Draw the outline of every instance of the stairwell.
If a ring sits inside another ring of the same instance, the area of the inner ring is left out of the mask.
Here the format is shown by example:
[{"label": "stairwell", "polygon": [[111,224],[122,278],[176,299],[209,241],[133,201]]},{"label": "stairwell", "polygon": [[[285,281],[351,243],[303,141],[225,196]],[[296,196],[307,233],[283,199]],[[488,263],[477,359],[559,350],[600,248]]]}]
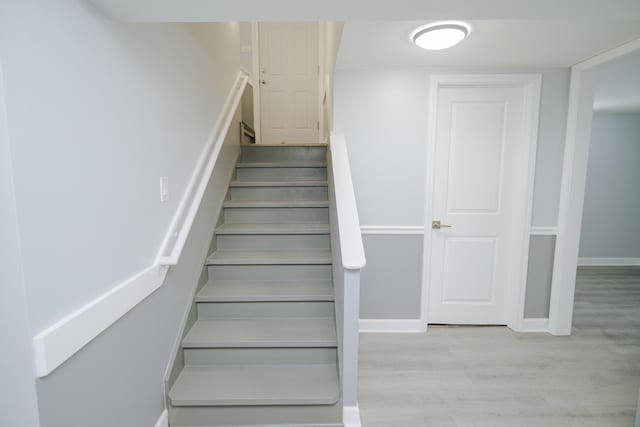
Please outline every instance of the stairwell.
[{"label": "stairwell", "polygon": [[214,250],[206,260],[208,280],[199,290],[195,298],[197,318],[182,340],[184,366],[169,392],[170,425],[178,427],[215,426],[342,427],[342,406],[337,361],[337,346],[327,188],[326,146],[243,146],[214,239]]}]

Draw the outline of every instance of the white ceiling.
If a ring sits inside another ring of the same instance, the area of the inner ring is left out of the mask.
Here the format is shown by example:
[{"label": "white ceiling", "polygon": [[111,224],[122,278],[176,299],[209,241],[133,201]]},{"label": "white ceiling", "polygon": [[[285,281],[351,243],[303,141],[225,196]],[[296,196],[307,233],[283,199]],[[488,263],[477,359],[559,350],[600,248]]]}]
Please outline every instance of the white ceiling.
[{"label": "white ceiling", "polygon": [[[342,69],[375,66],[403,66],[513,68],[567,67],[640,36],[640,0],[346,0],[89,0],[107,15],[119,20],[134,22],[280,21],[307,21],[329,20],[346,21],[344,33],[337,66]],[[467,40],[452,49],[436,52],[423,51],[410,43],[409,34],[417,27],[433,21],[448,19],[465,20],[473,25],[473,32]],[[637,105],[629,99],[629,88],[638,88],[638,80],[628,81],[622,79],[623,71],[613,69],[597,95],[596,105],[604,110],[612,105]]]},{"label": "white ceiling", "polygon": [[386,20],[449,19],[484,20],[507,19],[579,19],[591,17],[598,19],[640,19],[640,1],[636,0],[392,0],[201,0],[90,0],[113,18],[129,21],[220,21],[285,20],[292,21],[315,20]]},{"label": "white ceiling", "polygon": [[424,51],[410,42],[410,33],[429,21],[390,21],[362,22],[346,21],[337,62],[338,69],[378,66],[474,67],[507,68],[534,68],[567,67],[640,36],[640,19],[632,21],[624,20],[596,21],[592,19],[584,20],[487,20],[467,21],[473,29],[468,38],[454,48],[438,51]]},{"label": "white ceiling", "polygon": [[619,60],[604,65],[596,71],[596,77],[594,106],[594,110],[599,111],[632,112],[640,112],[640,52],[636,52],[619,59]]}]

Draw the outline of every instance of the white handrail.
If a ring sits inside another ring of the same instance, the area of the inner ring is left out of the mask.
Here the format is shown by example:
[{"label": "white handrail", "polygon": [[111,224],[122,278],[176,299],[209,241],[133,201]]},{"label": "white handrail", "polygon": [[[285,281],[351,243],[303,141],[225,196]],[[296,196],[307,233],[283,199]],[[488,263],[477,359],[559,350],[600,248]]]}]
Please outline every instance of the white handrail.
[{"label": "white handrail", "polygon": [[333,186],[335,194],[337,223],[343,268],[350,270],[360,270],[365,266],[366,262],[359,221],[346,143],[344,135],[332,134],[330,138],[330,144],[333,178]]},{"label": "white handrail", "polygon": [[216,162],[248,80],[248,76],[241,71],[238,75],[233,89],[229,94],[224,104],[218,120],[214,127],[187,186],[186,190],[176,212],[158,253],[156,263],[165,266],[177,265],[195,217],[201,203]]}]

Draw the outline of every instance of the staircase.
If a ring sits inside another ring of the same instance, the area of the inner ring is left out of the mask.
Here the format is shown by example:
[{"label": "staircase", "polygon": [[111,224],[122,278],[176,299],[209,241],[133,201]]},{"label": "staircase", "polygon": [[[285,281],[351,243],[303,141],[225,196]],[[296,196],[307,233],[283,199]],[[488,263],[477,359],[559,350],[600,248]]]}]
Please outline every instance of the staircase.
[{"label": "staircase", "polygon": [[182,342],[184,366],[169,392],[170,425],[178,427],[213,426],[342,427],[342,405],[337,363],[337,349],[327,191],[326,146],[243,146],[224,207],[223,220],[216,230],[214,248],[207,260],[208,282],[198,290],[195,300],[197,316]]}]

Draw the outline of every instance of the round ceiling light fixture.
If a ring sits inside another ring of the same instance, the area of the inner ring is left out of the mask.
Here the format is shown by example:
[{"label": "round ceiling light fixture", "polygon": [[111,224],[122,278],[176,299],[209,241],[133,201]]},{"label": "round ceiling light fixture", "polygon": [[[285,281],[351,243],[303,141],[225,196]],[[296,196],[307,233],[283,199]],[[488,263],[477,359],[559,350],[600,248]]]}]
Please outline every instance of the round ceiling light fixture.
[{"label": "round ceiling light fixture", "polygon": [[468,36],[470,30],[469,26],[461,23],[439,23],[422,28],[415,33],[412,38],[413,43],[422,48],[428,50],[440,50],[449,48],[459,43]]}]

